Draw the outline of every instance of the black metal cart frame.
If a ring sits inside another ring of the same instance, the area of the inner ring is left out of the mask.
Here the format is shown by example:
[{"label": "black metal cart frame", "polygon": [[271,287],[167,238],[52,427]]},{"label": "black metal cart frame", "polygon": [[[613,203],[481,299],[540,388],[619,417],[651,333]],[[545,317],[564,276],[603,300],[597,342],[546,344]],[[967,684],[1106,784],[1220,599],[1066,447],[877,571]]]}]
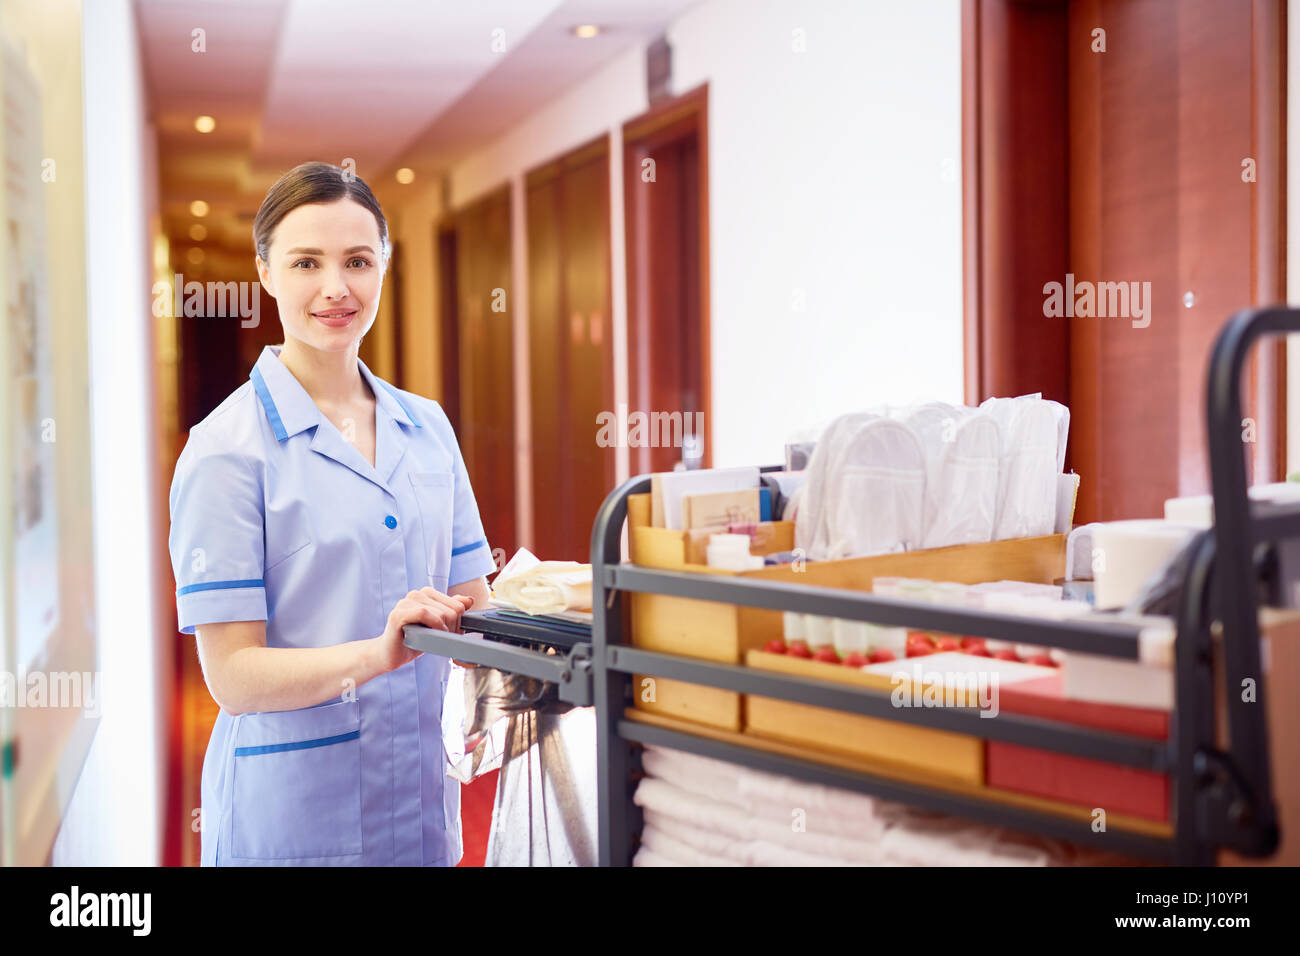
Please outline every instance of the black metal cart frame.
[{"label": "black metal cart frame", "polygon": [[[621,540],[629,495],[649,491],[650,476],[631,478],[605,498],[592,530],[594,620],[589,657],[579,644],[566,659],[519,649],[495,650],[478,635],[454,635],[408,626],[406,643],[423,650],[514,670],[578,687],[567,692],[568,700],[583,701],[587,679],[598,718],[599,864],[630,865],[642,821],[632,799],[639,744],[660,745],[988,823],[1155,861],[1211,866],[1220,847],[1251,856],[1268,856],[1280,839],[1271,791],[1265,681],[1261,670],[1258,622],[1260,568],[1274,542],[1300,537],[1300,507],[1253,505],[1249,502],[1242,444],[1241,381],[1250,348],[1261,336],[1300,332],[1300,309],[1244,310],[1229,321],[1218,337],[1208,366],[1207,419],[1215,524],[1188,561],[1175,626],[1175,705],[1167,742],[1007,713],[982,721],[973,708],[894,708],[887,692],[641,650],[627,645],[623,604],[628,593],[650,593],[1020,642],[1133,660],[1138,657],[1138,625],[1116,621],[1046,621],[883,598],[866,593],[780,582],[656,570],[620,563]],[[1174,834],[1167,839],[1116,828],[1095,831],[1091,822],[788,756],[627,719],[634,673],[807,704],[1171,774]],[[1229,747],[1216,746],[1212,650],[1221,640]],[[1253,700],[1240,693],[1246,680],[1255,682]]]}]

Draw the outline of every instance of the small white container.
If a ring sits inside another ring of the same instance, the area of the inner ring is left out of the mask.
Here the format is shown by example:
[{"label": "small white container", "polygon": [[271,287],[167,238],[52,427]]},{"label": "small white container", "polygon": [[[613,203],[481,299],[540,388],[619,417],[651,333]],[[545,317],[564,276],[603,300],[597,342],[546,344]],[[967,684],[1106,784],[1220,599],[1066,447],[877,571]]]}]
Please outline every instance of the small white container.
[{"label": "small white container", "polygon": [[893,598],[899,596],[899,591],[901,586],[907,579],[899,577],[887,577],[881,576],[873,579],[872,584],[872,593],[878,596]]},{"label": "small white container", "polygon": [[811,649],[826,646],[833,646],[834,640],[834,619],[817,615],[806,615],[807,623],[807,641]]},{"label": "small white container", "polygon": [[956,606],[965,606],[968,590],[967,586],[953,582],[937,582],[930,587],[931,601],[936,604]]},{"label": "small white container", "polygon": [[870,640],[870,631],[871,625],[861,622],[838,619],[833,619],[832,631],[834,648],[839,655],[843,657],[855,652],[865,656],[868,651]]},{"label": "small white container", "polygon": [[749,535],[718,534],[710,536],[706,552],[707,566],[722,570],[741,571],[764,567],[763,557],[750,554],[750,540]]},{"label": "small white container", "polygon": [[872,631],[869,637],[870,650],[888,650],[894,653],[897,658],[905,657],[906,648],[907,632],[906,628],[873,626]]},{"label": "small white container", "polygon": [[894,596],[900,599],[923,603],[931,603],[933,593],[932,586],[933,582],[919,579],[906,579],[898,585],[897,592]]}]

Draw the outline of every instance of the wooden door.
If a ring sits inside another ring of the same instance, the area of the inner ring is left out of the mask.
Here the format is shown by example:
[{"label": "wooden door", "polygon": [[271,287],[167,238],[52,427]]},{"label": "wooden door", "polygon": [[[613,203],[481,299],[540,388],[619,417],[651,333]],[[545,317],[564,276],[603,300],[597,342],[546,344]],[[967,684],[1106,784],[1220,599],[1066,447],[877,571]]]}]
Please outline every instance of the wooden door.
[{"label": "wooden door", "polygon": [[608,146],[603,138],[529,173],[526,180],[526,211],[528,227],[530,395],[532,464],[533,540],[538,555],[548,559],[589,561],[591,531],[598,509],[615,482],[615,448],[597,442],[599,415],[613,411],[613,374],[610,303]]},{"label": "wooden door", "polygon": [[511,313],[511,246],[509,191],[504,187],[455,215],[455,283],[459,390],[458,438],[491,548],[503,550],[508,558],[518,547],[515,518],[515,427]]},{"label": "wooden door", "polygon": [[[1244,307],[1283,300],[1283,151],[1284,5],[1278,0],[1083,0],[1056,3],[967,0],[965,120],[968,361],[968,399],[1036,390],[1065,397],[1072,413],[1069,463],[1081,476],[1076,522],[1160,515],[1166,498],[1207,492],[1205,373],[1212,343],[1227,318]],[[1267,343],[1253,365],[1244,444],[1256,482],[1280,478],[1285,457],[1282,344]],[[1066,315],[1051,312],[1046,284],[1055,282],[1072,304]]]},{"label": "wooden door", "polygon": [[[698,439],[703,468],[711,464],[709,365],[707,173],[707,88],[702,88],[660,106],[624,126],[624,198],[627,247],[629,394],[629,412],[664,415],[675,431],[672,443],[641,443],[629,449],[631,474],[671,470],[685,455],[681,445],[688,434]],[[663,437],[660,429],[653,430],[655,440]]]}]

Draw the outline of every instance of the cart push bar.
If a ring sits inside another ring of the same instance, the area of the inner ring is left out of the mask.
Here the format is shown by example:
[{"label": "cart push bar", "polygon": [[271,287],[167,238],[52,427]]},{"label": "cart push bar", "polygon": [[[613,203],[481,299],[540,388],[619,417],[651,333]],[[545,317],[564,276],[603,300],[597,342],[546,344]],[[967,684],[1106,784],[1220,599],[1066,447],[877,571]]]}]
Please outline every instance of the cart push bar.
[{"label": "cart push bar", "polygon": [[590,706],[592,702],[592,674],[591,645],[585,642],[576,643],[566,654],[549,654],[493,640],[478,632],[454,633],[419,625],[407,625],[403,628],[406,645],[414,649],[556,684],[559,699],[576,706]]}]

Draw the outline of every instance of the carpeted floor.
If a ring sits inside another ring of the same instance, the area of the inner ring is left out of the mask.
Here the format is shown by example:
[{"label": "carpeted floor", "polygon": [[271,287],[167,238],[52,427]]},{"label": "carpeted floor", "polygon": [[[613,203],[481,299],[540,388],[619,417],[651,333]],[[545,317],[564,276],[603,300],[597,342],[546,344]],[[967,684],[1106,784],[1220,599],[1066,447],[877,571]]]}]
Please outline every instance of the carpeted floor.
[{"label": "carpeted floor", "polygon": [[464,853],[459,866],[482,867],[485,859],[498,780],[499,771],[493,771],[466,785],[462,785],[461,804],[462,829]]}]

